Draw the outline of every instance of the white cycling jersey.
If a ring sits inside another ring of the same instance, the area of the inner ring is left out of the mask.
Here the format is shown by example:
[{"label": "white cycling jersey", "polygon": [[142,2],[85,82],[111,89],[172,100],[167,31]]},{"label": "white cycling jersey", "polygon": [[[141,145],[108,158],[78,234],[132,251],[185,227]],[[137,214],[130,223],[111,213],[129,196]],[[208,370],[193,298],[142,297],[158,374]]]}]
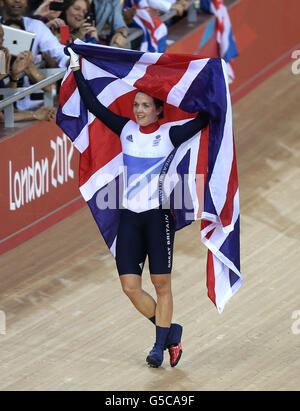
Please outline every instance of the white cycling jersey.
[{"label": "white cycling jersey", "polygon": [[130,120],[123,129],[120,136],[121,140],[124,166],[124,182],[123,207],[135,212],[141,212],[155,208],[159,206],[158,185],[159,176],[166,158],[174,148],[169,136],[170,127],[176,124],[180,124],[183,122],[172,122],[161,125],[157,130],[151,133],[142,133],[138,124]]}]

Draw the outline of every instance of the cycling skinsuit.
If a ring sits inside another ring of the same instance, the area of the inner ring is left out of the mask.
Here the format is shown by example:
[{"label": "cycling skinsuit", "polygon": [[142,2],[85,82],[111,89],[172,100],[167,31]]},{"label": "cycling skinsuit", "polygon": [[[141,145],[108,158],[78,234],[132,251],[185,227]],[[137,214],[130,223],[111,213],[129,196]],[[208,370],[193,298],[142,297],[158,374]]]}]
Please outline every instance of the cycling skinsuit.
[{"label": "cycling skinsuit", "polygon": [[142,274],[146,256],[148,256],[150,274],[166,274],[171,273],[175,230],[175,223],[170,209],[160,208],[158,193],[158,179],[164,163],[166,159],[173,149],[193,136],[207,125],[208,121],[207,113],[203,112],[193,119],[166,123],[161,126],[158,122],[145,127],[140,126],[128,118],[117,115],[100,103],[82,74],[81,70],[75,70],[74,74],[80,95],[87,109],[98,118],[109,128],[121,138],[124,168],[124,190],[120,220],[116,246],[116,261],[119,274]]}]

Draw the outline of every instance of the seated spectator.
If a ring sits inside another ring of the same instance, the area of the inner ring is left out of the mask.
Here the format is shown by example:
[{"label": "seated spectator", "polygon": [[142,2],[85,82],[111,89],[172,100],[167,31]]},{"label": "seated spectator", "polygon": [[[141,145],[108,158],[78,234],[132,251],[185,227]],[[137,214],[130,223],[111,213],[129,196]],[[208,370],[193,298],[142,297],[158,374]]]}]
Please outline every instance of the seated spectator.
[{"label": "seated spectator", "polygon": [[[32,121],[36,120],[41,121],[49,121],[54,120],[56,119],[56,115],[57,109],[53,108],[41,107],[36,110],[25,110],[21,111],[15,110],[14,113],[14,121],[17,122]],[[4,113],[0,111],[0,123],[4,123]]]},{"label": "seated spectator", "polygon": [[177,0],[179,1],[171,0],[147,0],[149,7],[151,7],[153,11],[153,13],[158,12],[168,12],[172,10],[176,11],[178,16],[182,16],[184,12],[188,9],[189,5],[188,1],[184,0]]},{"label": "seated spectator", "polygon": [[[18,54],[18,56],[12,60],[14,60],[12,65],[10,77],[10,87],[16,88],[19,81],[19,78],[22,73],[24,73],[28,76],[32,83],[36,83],[46,78],[37,68],[33,63],[33,57],[31,51],[26,50]],[[12,23],[10,27],[21,29],[20,23],[17,21]],[[8,49],[6,49],[6,53],[8,53],[7,58],[7,62],[9,68],[10,66],[11,57]],[[4,36],[2,25],[0,24],[1,30],[0,28],[1,41],[1,45],[3,42],[3,34]],[[48,92],[52,89],[50,85],[43,89]]]},{"label": "seated spectator", "polygon": [[8,49],[3,47],[3,41],[4,33],[1,23],[0,26],[0,48],[2,55],[2,59],[6,60],[4,62],[2,61],[4,72],[0,73],[0,88],[1,88],[5,87],[5,84],[3,80],[4,79],[9,75],[10,69],[11,56],[10,53]]},{"label": "seated spectator", "polygon": [[94,8],[95,22],[98,33],[103,43],[108,45],[120,47],[124,47],[127,43],[128,29],[124,20],[120,0],[93,0],[92,7]]},{"label": "seated spectator", "polygon": [[28,0],[28,15],[31,16],[34,11],[40,6],[43,0]]},{"label": "seated spectator", "polygon": [[[2,24],[18,26],[28,31],[35,33],[36,37],[33,43],[32,52],[32,61],[35,66],[42,61],[42,54],[50,57],[55,62],[56,66],[63,67],[67,66],[68,58],[64,52],[64,47],[47,27],[44,23],[35,19],[26,16],[27,8],[27,0],[2,0],[4,5],[3,14],[0,18]],[[17,102],[17,108],[20,110],[31,110],[40,107],[43,103],[43,98],[42,93],[36,93],[39,95],[30,95]],[[25,75],[22,80],[22,87],[30,86],[31,82],[29,76]],[[15,81],[20,80],[16,78]]]},{"label": "seated spectator", "polygon": [[172,0],[168,2],[171,4],[170,10],[174,10],[176,11],[178,16],[182,16],[184,12],[188,10],[189,6],[189,2],[186,0],[178,0],[174,2]]},{"label": "seated spectator", "polygon": [[27,0],[2,0],[4,6],[2,14],[0,17],[0,22],[3,24],[10,25],[14,22],[19,22],[21,27],[25,30],[35,33],[36,37],[33,44],[32,50],[34,65],[40,62],[42,58],[41,53],[46,53],[56,60],[57,66],[64,67],[67,65],[69,59],[64,52],[64,47],[47,27],[43,22],[26,16],[27,10]]},{"label": "seated spectator", "polygon": [[[19,82],[20,75],[23,73],[29,78],[31,83],[33,84],[43,80],[45,77],[38,69],[33,63],[33,59],[32,52],[26,50],[18,54],[12,65],[11,70],[10,78],[10,82],[14,84],[9,87],[16,87]],[[50,93],[51,87],[50,85],[43,88],[44,92],[45,91]]]},{"label": "seated spectator", "polygon": [[131,2],[127,9],[126,5],[125,7],[125,2],[124,2],[120,4],[122,4],[123,12],[123,17],[125,22],[127,26],[130,26],[133,22],[133,20],[137,13],[135,7],[134,8]]},{"label": "seated spectator", "polygon": [[[77,38],[85,42],[99,43],[99,38],[93,17],[93,13],[91,13],[91,9],[90,5],[89,0],[66,0],[65,3],[66,9],[62,12],[61,17],[70,28],[71,37],[71,41],[73,41]],[[88,16],[92,17],[88,22],[87,19]]]},{"label": "seated spectator", "polygon": [[[152,18],[156,16],[161,12],[165,13],[174,10],[176,11],[178,16],[182,16],[185,11],[189,8],[189,4],[187,0],[143,0],[138,3],[140,9],[141,8],[147,8],[149,13]],[[129,2],[125,1],[125,7],[128,7],[128,3]]]},{"label": "seated spectator", "polygon": [[53,1],[58,2],[64,4],[64,0],[45,0],[40,2],[39,6],[34,10],[32,10],[32,17],[40,20],[44,22],[49,29],[55,34],[58,32],[60,27],[65,25],[66,24],[62,18],[60,17],[63,10],[59,11],[51,10],[50,5]]},{"label": "seated spectator", "polygon": [[[95,27],[93,19],[87,21],[86,18],[90,13],[90,5],[89,0],[67,0],[63,3],[64,7],[62,11],[53,11],[50,7],[53,0],[44,0],[38,8],[34,12],[33,17],[37,18],[43,21],[61,41],[64,44],[71,42],[78,38],[83,41],[88,42],[99,43],[98,33]],[[68,39],[63,39],[60,32],[68,25]]]},{"label": "seated spectator", "polygon": [[[3,48],[3,29],[0,23],[0,49],[4,51],[5,61],[5,69],[6,73],[1,74],[0,77],[1,85],[0,83],[1,88],[5,87],[4,79],[9,76],[10,80],[7,87],[15,88],[17,86],[17,82],[16,77],[22,72],[27,72],[28,75],[34,77],[38,75],[36,68],[32,69],[32,57],[31,52],[23,52],[19,54],[12,65],[11,71],[10,69],[11,57],[9,50],[7,48]],[[33,110],[15,111],[14,116],[14,121],[39,120],[54,120],[56,115],[56,108],[41,107],[34,111]],[[4,114],[0,111],[0,122],[4,122]]]}]

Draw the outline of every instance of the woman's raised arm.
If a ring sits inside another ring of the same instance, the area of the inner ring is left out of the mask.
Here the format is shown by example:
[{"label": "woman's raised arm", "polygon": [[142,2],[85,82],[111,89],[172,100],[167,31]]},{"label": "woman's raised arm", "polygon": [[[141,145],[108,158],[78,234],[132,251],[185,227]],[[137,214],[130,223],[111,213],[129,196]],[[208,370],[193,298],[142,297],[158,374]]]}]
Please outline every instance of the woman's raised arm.
[{"label": "woman's raised arm", "polygon": [[77,84],[80,95],[86,108],[99,119],[109,128],[115,133],[120,136],[121,132],[125,125],[129,120],[129,118],[124,117],[117,115],[107,108],[101,103],[99,101],[93,92],[88,82],[84,78],[80,68],[79,61],[79,56],[70,48],[68,48],[71,57],[70,62],[70,66],[74,74],[75,79]]}]

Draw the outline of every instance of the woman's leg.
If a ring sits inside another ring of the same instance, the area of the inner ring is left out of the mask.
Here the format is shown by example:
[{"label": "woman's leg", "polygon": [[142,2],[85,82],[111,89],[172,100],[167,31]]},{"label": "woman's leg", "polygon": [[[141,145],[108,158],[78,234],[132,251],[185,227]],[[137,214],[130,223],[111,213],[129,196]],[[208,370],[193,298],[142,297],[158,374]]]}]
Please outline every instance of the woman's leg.
[{"label": "woman's leg", "polygon": [[153,348],[148,355],[146,360],[149,365],[153,367],[157,367],[162,364],[167,341],[170,330],[172,316],[173,310],[173,301],[171,289],[171,276],[168,274],[155,274],[151,275],[151,279],[156,291],[157,297],[157,301],[155,314],[156,324],[156,336],[155,343]]},{"label": "woman's leg", "polygon": [[128,297],[131,301],[137,310],[147,318],[149,319],[155,316],[156,308],[156,302],[147,292],[142,289],[142,279],[140,275],[134,274],[123,274],[125,275],[120,275],[120,279],[123,291]]},{"label": "woman's leg", "polygon": [[172,324],[173,306],[173,299],[171,285],[171,277],[174,237],[175,235],[175,224],[170,210],[160,209],[152,209],[148,214],[146,236],[147,250],[149,261],[149,267],[151,275],[151,280],[154,286],[157,297],[157,302],[155,314],[156,334],[155,344],[153,348],[146,359],[149,365],[156,367],[161,365],[163,361],[163,353],[164,349],[168,348],[176,342],[181,340],[182,327],[177,324]]},{"label": "woman's leg", "polygon": [[157,297],[156,318],[156,325],[166,327],[170,327],[173,311],[173,300],[171,286],[171,275],[173,255],[173,249],[175,233],[175,224],[170,210],[160,209],[154,209],[148,212],[146,235],[146,239],[149,262],[149,267],[151,275],[151,280],[155,288]]},{"label": "woman's leg", "polygon": [[142,279],[141,277],[146,256],[146,247],[143,235],[143,216],[144,215],[127,210],[122,210],[119,227],[116,246],[116,261],[122,287],[123,291],[129,298],[138,311],[148,318],[152,318],[155,314],[156,303],[152,297],[142,289]]},{"label": "woman's leg", "polygon": [[155,313],[156,325],[163,327],[170,327],[172,319],[173,311],[173,299],[171,285],[171,274],[151,274],[151,280],[154,286],[156,293],[157,297],[157,301]]}]

